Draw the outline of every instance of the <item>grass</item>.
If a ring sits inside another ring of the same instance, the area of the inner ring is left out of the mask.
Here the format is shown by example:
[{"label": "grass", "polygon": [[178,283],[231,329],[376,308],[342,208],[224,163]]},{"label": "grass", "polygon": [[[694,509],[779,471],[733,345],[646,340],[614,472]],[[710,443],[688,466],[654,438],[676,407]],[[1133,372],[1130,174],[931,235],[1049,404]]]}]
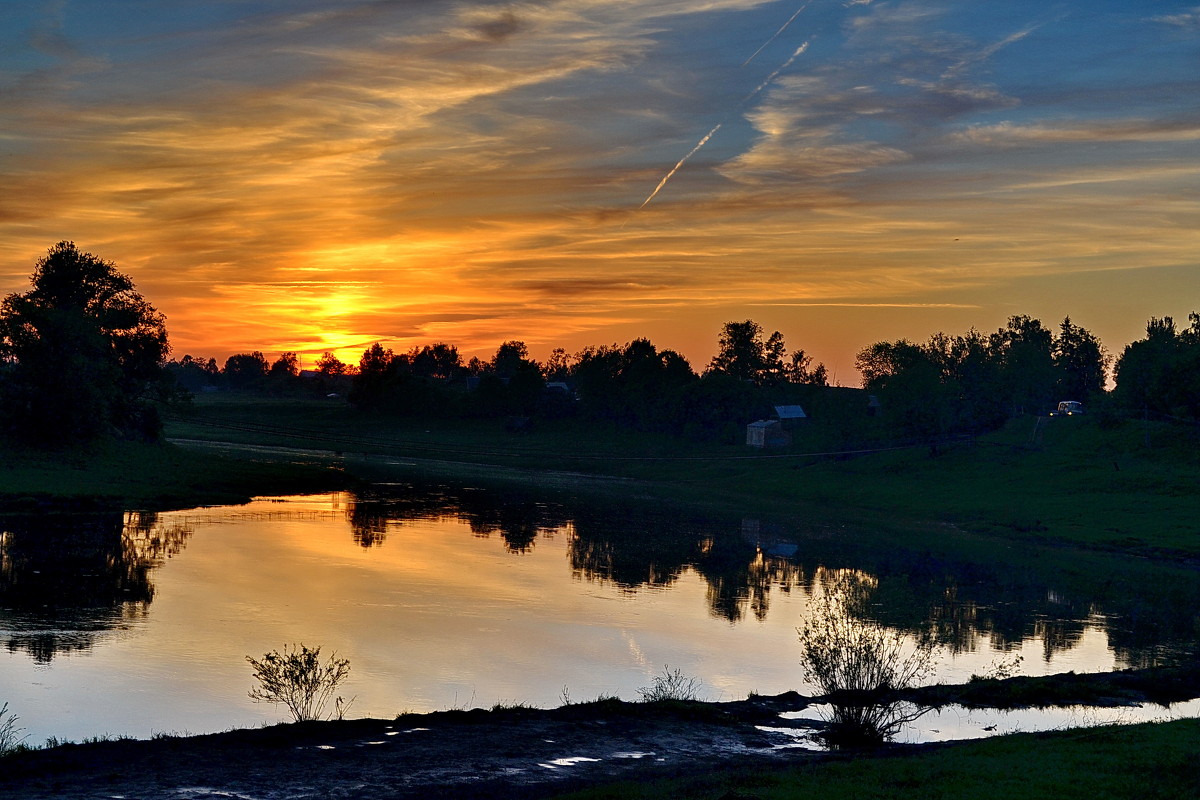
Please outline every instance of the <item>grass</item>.
[{"label": "grass", "polygon": [[307,463],[270,458],[232,458],[212,453],[165,444],[106,442],[84,451],[65,453],[46,453],[0,447],[0,511],[24,513],[52,510],[85,510],[139,508],[158,510],[209,504],[245,502],[255,495],[286,494],[325,491],[346,485],[345,475],[315,459]]},{"label": "grass", "polygon": [[980,797],[1000,797],[1010,800],[1137,798],[1144,800],[1200,796],[1200,773],[1194,769],[1195,754],[1200,751],[1200,719],[1164,723],[1083,729],[1043,734],[1020,734],[917,751],[892,751],[890,755],[815,760],[796,767],[722,770],[668,780],[617,783],[558,796],[562,800],[656,800],[660,798],[702,798],[737,797],[764,800],[807,800],[811,798],[865,800],[920,797],[936,800],[976,800]]},{"label": "grass", "polygon": [[[1058,543],[1153,556],[1200,556],[1200,499],[1191,478],[1200,462],[1200,431],[1158,423],[1130,422],[1105,430],[1096,418],[1022,418],[968,446],[953,446],[934,459],[921,447],[838,460],[804,455],[830,439],[817,420],[797,431],[792,449],[759,457],[744,446],[701,443],[603,428],[572,420],[540,423],[530,434],[505,432],[502,421],[398,419],[360,414],[340,400],[247,398],[226,395],[198,398],[192,409],[168,422],[168,435],[183,438],[325,449],[346,454],[354,472],[370,479],[397,468],[381,465],[387,458],[406,460],[408,470],[448,478],[481,478],[582,486],[591,478],[614,477],[638,482],[638,493],[655,494],[699,507],[723,506],[765,513],[806,513],[954,525],[958,530],[1011,540]],[[603,490],[603,481],[595,480],[592,489]]]}]

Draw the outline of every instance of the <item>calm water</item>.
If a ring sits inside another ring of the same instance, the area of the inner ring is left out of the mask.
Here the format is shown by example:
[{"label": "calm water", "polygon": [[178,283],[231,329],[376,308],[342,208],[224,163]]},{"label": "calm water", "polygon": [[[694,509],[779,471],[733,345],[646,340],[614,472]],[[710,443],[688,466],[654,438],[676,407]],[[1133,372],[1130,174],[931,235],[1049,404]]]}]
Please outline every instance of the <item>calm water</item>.
[{"label": "calm water", "polygon": [[807,689],[800,677],[796,632],[814,595],[839,569],[863,572],[876,584],[877,619],[906,631],[933,625],[944,643],[937,680],[960,681],[1019,655],[1024,674],[1101,670],[1152,663],[1194,643],[1200,594],[1194,572],[1155,569],[1101,557],[1057,563],[1055,554],[968,543],[960,552],[916,541],[906,550],[871,532],[838,526],[744,519],[701,519],[660,507],[595,505],[471,489],[421,489],[397,484],[365,494],[262,499],[248,505],[165,513],[8,520],[0,527],[0,703],[7,701],[32,743],[104,735],[211,732],[285,719],[284,710],[248,700],[252,677],[245,659],[298,641],[336,651],[353,665],[342,694],[355,697],[351,717],[519,702],[548,707],[612,694],[631,700],[668,666],[701,678],[706,700]]}]

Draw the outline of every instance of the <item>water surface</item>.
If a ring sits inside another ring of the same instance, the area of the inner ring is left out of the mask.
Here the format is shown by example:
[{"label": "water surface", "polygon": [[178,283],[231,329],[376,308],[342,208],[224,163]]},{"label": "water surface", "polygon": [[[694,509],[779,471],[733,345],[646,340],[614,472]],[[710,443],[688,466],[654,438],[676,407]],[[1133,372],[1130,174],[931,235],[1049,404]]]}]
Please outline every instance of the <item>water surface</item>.
[{"label": "water surface", "polygon": [[876,587],[876,618],[903,631],[933,626],[944,643],[936,680],[958,682],[1021,655],[1020,673],[1093,671],[1154,662],[1194,638],[1196,586],[1190,575],[1159,581],[1135,597],[1113,590],[1113,575],[1048,573],[942,552],[883,545],[861,530],[736,518],[702,518],[659,506],[581,503],[474,489],[423,489],[400,484],[365,493],[262,499],[248,505],[162,513],[8,520],[0,537],[0,703],[6,700],[35,744],[50,736],[76,740],[93,736],[208,732],[283,720],[285,711],[247,698],[253,680],[245,659],[299,641],[349,659],[353,670],[341,694],[353,698],[352,717],[520,702],[544,707],[614,695],[631,701],[669,666],[701,679],[703,699],[726,700],[807,688],[801,680],[796,635],[813,597],[841,569],[862,572]]}]

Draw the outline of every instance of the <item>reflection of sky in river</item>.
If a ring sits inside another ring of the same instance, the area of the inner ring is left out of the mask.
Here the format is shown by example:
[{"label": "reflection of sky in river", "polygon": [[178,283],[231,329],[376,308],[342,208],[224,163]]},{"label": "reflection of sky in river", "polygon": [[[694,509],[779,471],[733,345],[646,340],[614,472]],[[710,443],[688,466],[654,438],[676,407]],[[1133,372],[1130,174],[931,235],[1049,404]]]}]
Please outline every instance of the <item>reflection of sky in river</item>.
[{"label": "reflection of sky in river", "polygon": [[[96,633],[93,646],[38,663],[18,648],[0,654],[0,702],[7,700],[35,744],[51,736],[74,739],[105,734],[147,736],[155,732],[208,732],[284,719],[284,710],[252,703],[245,695],[253,683],[245,658],[300,641],[349,658],[353,672],[342,693],[355,698],[350,715],[388,717],[398,713],[521,702],[546,707],[613,694],[630,700],[667,666],[701,678],[706,700],[742,699],[751,691],[767,694],[806,689],[800,676],[796,630],[808,608],[805,591],[771,589],[770,610],[761,621],[748,613],[736,623],[711,613],[710,585],[689,567],[669,588],[628,589],[571,574],[566,555],[571,525],[539,534],[535,547],[517,555],[497,535],[482,538],[456,517],[391,521],[379,546],[361,547],[352,536],[343,499],[335,495],[163,514],[161,525],[189,524],[194,531],[185,548],[153,573],[154,597],[147,614],[119,629]],[[1115,662],[1098,619],[1074,647],[1045,662],[1042,642],[1034,638],[1022,644],[1024,673],[1109,670]],[[935,680],[958,681],[989,669],[1003,655],[986,646],[944,661]]]},{"label": "reflection of sky in river", "polygon": [[[1022,732],[1027,733],[1107,725],[1125,725],[1150,722],[1162,722],[1200,716],[1200,698],[1166,706],[1150,704],[1104,707],[1082,706],[1038,708],[996,709],[973,709],[955,705],[929,710],[903,726],[893,741],[900,743],[927,743],[984,738]],[[779,716],[790,726],[759,726],[763,730],[779,733],[795,740],[790,746],[816,750],[826,749],[823,745],[809,738],[809,731],[802,727],[789,727],[809,721],[819,722],[829,717],[830,705],[813,705],[801,711],[784,713]],[[904,703],[906,710],[916,710],[911,704]]]}]

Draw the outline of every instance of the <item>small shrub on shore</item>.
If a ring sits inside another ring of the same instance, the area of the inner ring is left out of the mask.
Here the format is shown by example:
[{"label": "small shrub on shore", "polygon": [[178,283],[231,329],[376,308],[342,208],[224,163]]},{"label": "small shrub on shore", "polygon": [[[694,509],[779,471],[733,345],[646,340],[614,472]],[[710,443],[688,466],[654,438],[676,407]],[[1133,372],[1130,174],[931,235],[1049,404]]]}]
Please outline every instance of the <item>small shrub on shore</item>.
[{"label": "small shrub on shore", "polygon": [[[298,646],[285,646],[283,653],[275,651],[265,654],[262,661],[246,656],[260,685],[249,692],[249,697],[257,702],[268,702],[285,705],[296,722],[324,719],[325,708],[333,696],[338,685],[348,676],[349,660],[338,658],[334,652],[323,665],[320,659],[320,646],[310,649],[302,643]],[[336,700],[336,715],[340,720],[349,704],[339,696]]]},{"label": "small shrub on shore", "polygon": [[651,686],[638,688],[638,692],[644,702],[675,701],[695,701],[699,699],[699,691],[702,684],[699,678],[684,675],[680,669],[671,671],[668,666],[664,668],[664,674],[655,677]]}]

